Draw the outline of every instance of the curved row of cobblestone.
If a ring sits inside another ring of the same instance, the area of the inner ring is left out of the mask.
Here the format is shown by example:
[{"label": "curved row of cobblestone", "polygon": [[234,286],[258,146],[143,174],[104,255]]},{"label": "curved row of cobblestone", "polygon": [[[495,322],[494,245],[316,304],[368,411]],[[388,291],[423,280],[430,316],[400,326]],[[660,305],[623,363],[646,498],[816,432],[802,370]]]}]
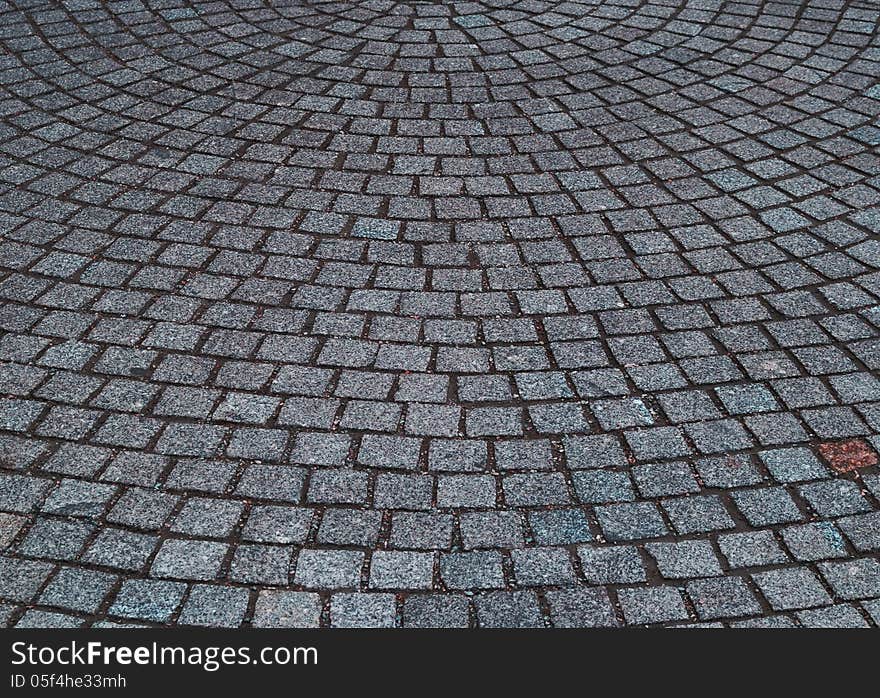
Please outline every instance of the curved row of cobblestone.
[{"label": "curved row of cobblestone", "polygon": [[880,619],[880,380],[880,240],[880,47],[877,4],[863,1],[733,2],[702,0],[408,2],[98,1],[0,3],[0,614],[9,625],[510,626],[718,623],[741,625],[876,625]]}]

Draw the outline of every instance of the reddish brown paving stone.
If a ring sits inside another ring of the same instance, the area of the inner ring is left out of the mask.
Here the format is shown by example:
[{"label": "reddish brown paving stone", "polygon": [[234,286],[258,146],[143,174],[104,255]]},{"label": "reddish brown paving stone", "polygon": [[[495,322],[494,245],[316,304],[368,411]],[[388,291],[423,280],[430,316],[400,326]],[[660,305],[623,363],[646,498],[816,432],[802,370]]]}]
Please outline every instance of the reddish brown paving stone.
[{"label": "reddish brown paving stone", "polygon": [[829,442],[819,445],[819,452],[828,463],[832,469],[839,473],[847,473],[858,469],[872,466],[878,464],[878,456],[868,443],[860,439],[853,439],[848,441],[838,442]]}]

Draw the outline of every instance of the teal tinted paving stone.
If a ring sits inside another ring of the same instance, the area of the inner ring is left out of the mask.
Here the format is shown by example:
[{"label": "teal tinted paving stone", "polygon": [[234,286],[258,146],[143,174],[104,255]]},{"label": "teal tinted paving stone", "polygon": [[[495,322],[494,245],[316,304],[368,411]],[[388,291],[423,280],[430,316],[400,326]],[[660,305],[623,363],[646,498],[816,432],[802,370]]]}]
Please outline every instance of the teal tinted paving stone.
[{"label": "teal tinted paving stone", "polygon": [[730,414],[751,414],[776,410],[777,404],[770,391],[759,385],[748,385],[746,386],[728,386],[716,388],[716,393]]},{"label": "teal tinted paving stone", "polygon": [[[589,522],[584,512],[578,509],[558,509],[545,511],[535,511],[529,513],[529,525],[537,543],[541,545],[568,545],[585,542],[592,539]],[[461,524],[464,528],[464,520]]]},{"label": "teal tinted paving stone", "polygon": [[[9,599],[9,623],[48,625],[610,625],[615,621],[711,626],[857,625],[873,598],[811,605],[774,610],[745,574],[814,573],[822,566],[874,558],[877,545],[880,354],[875,271],[880,268],[876,59],[879,45],[871,3],[806,0],[783,20],[771,2],[677,12],[665,2],[475,3],[263,3],[257,11],[197,0],[183,8],[68,3],[47,14],[38,2],[0,10],[3,91],[0,238],[0,541],[9,560],[52,565],[32,594],[73,574],[122,576],[127,582],[160,573],[188,588],[174,609],[130,618],[105,612],[119,583],[95,607],[63,587],[51,601]],[[675,596],[690,584],[702,602],[688,595],[684,617]],[[615,585],[632,589],[625,619]],[[660,579],[680,579],[681,589],[655,588]],[[181,78],[161,60],[185,61]]]}]

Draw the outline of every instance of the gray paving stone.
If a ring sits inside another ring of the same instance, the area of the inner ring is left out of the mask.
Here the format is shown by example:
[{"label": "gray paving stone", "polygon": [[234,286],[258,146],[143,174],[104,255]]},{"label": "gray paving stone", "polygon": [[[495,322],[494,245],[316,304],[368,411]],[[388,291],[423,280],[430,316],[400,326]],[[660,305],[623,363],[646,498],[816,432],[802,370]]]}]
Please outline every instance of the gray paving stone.
[{"label": "gray paving stone", "polygon": [[811,628],[867,628],[868,624],[855,607],[849,605],[841,604],[824,608],[807,610],[796,613],[797,618],[804,627]]},{"label": "gray paving stone", "polygon": [[165,581],[135,579],[124,582],[109,610],[111,615],[159,623],[168,622],[171,616],[182,601],[186,588],[185,583]]},{"label": "gray paving stone", "polygon": [[162,544],[151,566],[151,575],[157,577],[166,577],[179,579],[208,580],[216,578],[227,550],[227,546],[217,542],[177,539],[169,539]]},{"label": "gray paving stone", "polygon": [[[592,535],[587,517],[583,511],[576,509],[556,509],[544,511],[534,511],[529,513],[529,525],[537,543],[543,545],[568,545],[586,542],[592,539]],[[464,529],[464,521],[461,525]]]},{"label": "gray paving stone", "polygon": [[345,550],[305,549],[299,552],[295,565],[294,583],[310,589],[331,589],[356,587],[360,584],[361,572],[364,562],[364,553]]},{"label": "gray paving stone", "polygon": [[380,593],[344,593],[334,595],[331,600],[330,613],[330,622],[332,627],[343,628],[387,628],[394,627],[396,622],[396,612],[395,599],[392,594]]},{"label": "gray paving stone", "polygon": [[208,627],[218,627],[231,628],[238,627],[241,623],[247,610],[249,593],[244,589],[199,584],[192,587],[178,619],[178,624]]},{"label": "gray paving stone", "polygon": [[377,589],[431,589],[433,584],[434,554],[409,551],[385,551],[379,550],[372,554],[370,565],[370,587]]},{"label": "gray paving stone", "polygon": [[831,522],[816,522],[781,529],[781,536],[787,548],[797,560],[813,562],[819,560],[842,557],[847,555],[845,541],[839,530]]},{"label": "gray paving stone", "polygon": [[561,628],[614,627],[620,625],[607,593],[602,589],[579,588],[567,590],[550,590],[546,595],[550,610],[550,617],[554,627]]},{"label": "gray paving stone", "polygon": [[660,537],[666,534],[668,530],[660,514],[655,505],[646,503],[616,504],[595,507],[600,526],[607,539],[612,542],[645,539]]},{"label": "gray paving stone", "polygon": [[12,601],[27,603],[33,598],[53,569],[52,565],[45,562],[4,557],[0,557],[0,587],[3,598]]},{"label": "gray paving stone", "polygon": [[536,595],[530,591],[523,591],[505,592],[501,591],[478,595],[475,600],[477,619],[480,627],[489,628],[539,628],[544,627],[544,622]]},{"label": "gray paving stone", "polygon": [[633,546],[598,546],[584,545],[577,548],[584,576],[588,582],[595,584],[621,584],[643,582],[647,580],[647,575],[643,560],[637,548]]},{"label": "gray paving stone", "polygon": [[284,547],[264,545],[252,545],[247,544],[238,546],[232,559],[228,576],[232,581],[252,584],[275,585],[286,585],[288,581],[292,550]]},{"label": "gray paving stone", "polygon": [[471,552],[467,553],[447,553],[441,555],[439,567],[441,579],[447,588],[465,590],[500,588],[504,586],[504,576],[500,554],[493,552]]},{"label": "gray paving stone", "polygon": [[[40,585],[75,574],[120,576],[128,583],[161,573],[188,584],[185,595],[162,582],[153,609],[110,615],[67,591],[44,606],[23,575],[0,617],[19,626],[262,625],[608,625],[615,622],[711,627],[847,626],[874,617],[862,567],[876,554],[880,404],[878,161],[877,17],[872,4],[807,2],[787,14],[771,3],[689,5],[684,12],[657,0],[623,3],[314,3],[222,6],[198,0],[185,7],[66,3],[61,14],[27,2],[3,13],[0,199],[0,546],[10,561],[52,565]],[[305,572],[318,596],[295,581],[299,552],[358,556],[363,564],[341,586],[316,584],[331,565]],[[611,585],[616,611],[598,589],[577,587],[573,574],[593,585]],[[811,583],[821,566],[827,599]],[[681,581],[682,589],[655,586],[664,577]],[[423,565],[433,559],[430,594]]]},{"label": "gray paving stone", "polygon": [[761,592],[775,610],[785,610],[809,608],[829,604],[831,599],[814,574],[806,568],[793,568],[768,571],[754,574],[753,579]]},{"label": "gray paving stone", "polygon": [[159,545],[159,538],[154,535],[139,533],[109,527],[102,530],[82,555],[82,559],[86,562],[112,568],[133,571],[143,571],[150,557]]},{"label": "gray paving stone", "polygon": [[308,628],[319,627],[321,616],[322,606],[320,597],[316,593],[280,590],[264,590],[259,593],[254,610],[253,626],[261,628]]},{"label": "gray paving stone", "polygon": [[842,518],[837,523],[847,538],[859,552],[875,552],[880,549],[880,514],[873,512],[871,513]]},{"label": "gray paving stone", "polygon": [[519,585],[532,587],[559,586],[565,586],[573,584],[575,580],[575,574],[567,551],[563,548],[542,548],[527,548],[513,551],[511,556],[515,575]]},{"label": "gray paving stone", "polygon": [[695,607],[698,615],[702,619],[728,618],[732,617],[758,615],[762,613],[762,608],[742,577],[719,577],[709,579],[695,580],[687,583],[687,592]]},{"label": "gray paving stone", "polygon": [[439,594],[425,594],[423,595],[410,595],[405,599],[403,613],[403,626],[409,628],[470,628],[469,603],[466,597],[457,595]]},{"label": "gray paving stone", "polygon": [[116,581],[116,577],[111,574],[96,571],[73,568],[63,568],[52,579],[40,596],[39,600],[41,604],[86,613],[96,613],[101,604],[110,592]]},{"label": "gray paving stone", "polygon": [[710,543],[704,540],[690,540],[671,543],[650,543],[646,545],[646,549],[655,561],[661,574],[668,579],[679,579],[720,575],[722,571],[717,557]]},{"label": "gray paving stone", "polygon": [[834,591],[840,598],[848,600],[876,597],[880,588],[880,563],[875,559],[869,557],[837,562],[824,562],[819,564],[820,572]]},{"label": "gray paving stone", "polygon": [[679,590],[674,587],[649,587],[645,588],[630,588],[622,589],[617,593],[627,624],[641,625],[683,620],[688,619],[688,614]]},{"label": "gray paving stone", "polygon": [[718,545],[731,568],[744,568],[786,563],[790,559],[781,548],[771,531],[765,530],[763,531],[751,531],[723,534],[718,536]]}]

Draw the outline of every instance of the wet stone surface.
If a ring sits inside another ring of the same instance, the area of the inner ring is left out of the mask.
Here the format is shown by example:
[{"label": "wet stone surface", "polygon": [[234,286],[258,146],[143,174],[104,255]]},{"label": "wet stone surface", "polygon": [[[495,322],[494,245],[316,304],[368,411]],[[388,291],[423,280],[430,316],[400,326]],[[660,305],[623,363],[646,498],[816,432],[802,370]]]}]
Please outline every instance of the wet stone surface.
[{"label": "wet stone surface", "polygon": [[728,3],[717,0],[482,0],[475,2],[185,2],[10,2],[0,6],[0,608],[8,626],[170,625],[288,627],[564,627],[710,623],[737,626],[876,626],[880,617],[879,450],[880,446],[880,8],[870,0]]}]

